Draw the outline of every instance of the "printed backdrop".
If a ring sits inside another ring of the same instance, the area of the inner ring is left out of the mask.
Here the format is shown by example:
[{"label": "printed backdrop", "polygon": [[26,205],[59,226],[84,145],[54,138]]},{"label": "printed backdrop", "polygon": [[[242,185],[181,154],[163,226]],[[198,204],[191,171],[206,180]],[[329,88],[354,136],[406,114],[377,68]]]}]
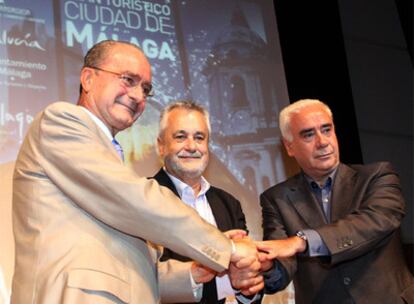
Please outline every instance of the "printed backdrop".
[{"label": "printed backdrop", "polygon": [[[153,68],[153,81],[155,96],[148,101],[146,110],[134,126],[118,135],[127,157],[127,164],[143,176],[152,176],[161,167],[155,151],[159,112],[169,102],[181,99],[192,99],[206,106],[210,111],[212,127],[211,148],[212,156],[206,176],[211,183],[227,190],[240,200],[246,216],[251,237],[261,239],[261,212],[257,196],[268,187],[284,179],[294,168],[282,151],[277,119],[279,109],[289,103],[272,0],[157,0],[153,1],[133,0],[0,0],[0,165],[1,173],[0,196],[0,243],[0,302],[8,303],[13,265],[13,242],[11,224],[11,176],[18,149],[31,122],[39,111],[52,102],[59,100],[77,103],[79,88],[79,74],[85,52],[96,42],[106,39],[125,40],[139,45],[150,60]],[[293,294],[291,290],[267,299],[268,303],[293,303]]]}]

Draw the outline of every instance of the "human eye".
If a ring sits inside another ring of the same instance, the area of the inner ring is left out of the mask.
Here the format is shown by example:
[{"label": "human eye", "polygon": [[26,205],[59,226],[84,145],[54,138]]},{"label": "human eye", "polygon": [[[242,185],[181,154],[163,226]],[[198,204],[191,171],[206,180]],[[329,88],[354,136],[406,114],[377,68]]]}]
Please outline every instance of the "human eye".
[{"label": "human eye", "polygon": [[136,82],[134,78],[128,75],[123,74],[123,75],[120,76],[121,81],[125,84],[125,86],[129,87],[133,87],[136,86]]},{"label": "human eye", "polygon": [[142,86],[143,94],[148,97],[149,95],[149,97],[153,96],[152,89],[152,85],[150,84],[143,84]]},{"label": "human eye", "polygon": [[324,135],[328,135],[330,134],[332,130],[332,126],[330,125],[325,125],[327,126],[323,126],[321,129],[321,133],[326,134]]},{"label": "human eye", "polygon": [[302,132],[301,133],[301,137],[306,141],[311,141],[315,134],[314,130],[306,130]]},{"label": "human eye", "polygon": [[187,136],[186,135],[186,134],[179,132],[181,133],[177,133],[173,135],[174,140],[179,141],[177,142],[181,142],[185,140]]},{"label": "human eye", "polygon": [[201,142],[205,140],[205,135],[200,133],[201,134],[196,134],[194,137],[194,138],[197,142]]}]

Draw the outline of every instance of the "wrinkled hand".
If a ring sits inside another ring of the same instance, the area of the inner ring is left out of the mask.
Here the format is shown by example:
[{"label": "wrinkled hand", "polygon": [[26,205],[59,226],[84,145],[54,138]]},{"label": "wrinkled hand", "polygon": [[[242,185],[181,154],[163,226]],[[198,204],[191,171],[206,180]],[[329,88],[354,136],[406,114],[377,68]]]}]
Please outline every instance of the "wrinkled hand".
[{"label": "wrinkled hand", "polygon": [[[249,237],[246,237],[242,238],[236,238],[232,240],[234,244],[235,248],[235,252],[232,253],[230,260],[233,263],[237,263],[244,260],[246,258],[251,258],[253,257],[257,259],[257,250],[256,245]],[[242,262],[243,265],[246,264]],[[239,265],[238,267],[243,267]]]},{"label": "wrinkled hand", "polygon": [[231,257],[231,262],[229,269],[229,275],[233,288],[241,290],[242,294],[249,295],[254,294],[261,290],[264,286],[263,276],[258,275],[262,264],[259,262],[257,250],[254,242],[250,238],[246,237],[242,239],[233,239],[236,249],[235,253]]},{"label": "wrinkled hand", "polygon": [[193,262],[191,266],[191,274],[195,282],[195,283],[199,284],[202,283],[206,283],[210,281],[215,277],[217,273],[213,270],[202,265],[196,262]]},{"label": "wrinkled hand", "polygon": [[254,260],[249,266],[242,268],[237,267],[236,265],[232,263],[229,268],[229,275],[233,288],[238,289],[245,295],[251,295],[255,294],[264,288],[264,281],[263,277],[259,273],[261,268],[261,264],[258,260]]},{"label": "wrinkled hand", "polygon": [[[285,239],[277,240],[272,240],[256,242],[257,249],[262,252],[264,252],[267,260],[271,260],[277,258],[287,258],[293,256],[297,253],[302,252],[306,250],[306,241],[296,236]],[[263,259],[263,255],[261,255],[261,260]]]}]

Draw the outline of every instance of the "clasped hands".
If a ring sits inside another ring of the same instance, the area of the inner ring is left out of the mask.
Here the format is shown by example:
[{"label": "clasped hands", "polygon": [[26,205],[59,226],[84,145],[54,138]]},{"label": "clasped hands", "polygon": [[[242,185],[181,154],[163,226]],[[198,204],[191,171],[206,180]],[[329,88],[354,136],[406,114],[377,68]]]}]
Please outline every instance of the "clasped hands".
[{"label": "clasped hands", "polygon": [[213,279],[216,275],[221,276],[225,274],[228,274],[233,288],[238,290],[246,296],[255,294],[261,290],[264,286],[263,278],[260,274],[261,266],[256,246],[253,240],[248,237],[246,231],[234,229],[236,230],[230,230],[224,233],[234,243],[234,251],[231,256],[230,263],[228,270],[222,273],[217,273],[210,269],[196,262],[193,262],[191,270],[192,276],[196,283],[206,283]]},{"label": "clasped hands", "polygon": [[296,236],[280,240],[258,241],[254,241],[248,237],[245,231],[236,229],[225,232],[225,235],[233,241],[234,247],[234,251],[231,257],[228,271],[218,274],[211,270],[197,263],[193,263],[192,273],[198,277],[197,281],[204,283],[209,281],[217,275],[222,276],[225,272],[229,275],[233,288],[241,291],[241,293],[247,296],[255,294],[264,288],[264,280],[261,272],[267,271],[273,267],[273,260],[276,258],[287,258],[292,256],[299,252],[303,252],[306,248],[306,242]]},{"label": "clasped hands", "polygon": [[247,296],[255,294],[264,288],[264,280],[262,275],[260,275],[261,265],[258,252],[254,241],[248,237],[245,231],[241,230],[231,230],[224,233],[233,241],[234,247],[234,251],[231,257],[228,272],[233,288],[239,290],[243,294]]},{"label": "clasped hands", "polygon": [[255,242],[248,237],[244,231],[240,230],[231,230],[225,233],[228,237],[232,239],[235,245],[236,250],[231,259],[231,263],[229,269],[229,274],[233,287],[240,290],[245,295],[251,295],[260,291],[264,286],[264,280],[261,273],[269,270],[273,267],[274,259],[281,258],[288,258],[306,250],[306,242],[301,238],[294,236],[285,239],[262,241]]}]

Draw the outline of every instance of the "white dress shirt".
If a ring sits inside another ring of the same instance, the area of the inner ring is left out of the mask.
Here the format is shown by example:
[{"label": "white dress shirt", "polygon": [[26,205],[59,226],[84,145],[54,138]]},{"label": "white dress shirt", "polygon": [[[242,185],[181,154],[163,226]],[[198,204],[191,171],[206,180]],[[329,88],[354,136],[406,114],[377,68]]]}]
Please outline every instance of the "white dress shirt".
[{"label": "white dress shirt", "polygon": [[[191,186],[188,185],[177,178],[168,173],[164,167],[164,170],[169,177],[172,181],[182,201],[196,210],[201,217],[211,224],[217,227],[217,223],[216,222],[209,203],[206,196],[206,192],[210,189],[210,185],[206,179],[202,175],[201,180],[201,188],[196,198],[194,191]],[[219,300],[228,297],[234,298],[235,294],[231,285],[228,275],[225,275],[221,277],[216,276],[217,295]],[[225,303],[233,303],[228,301]]]}]

